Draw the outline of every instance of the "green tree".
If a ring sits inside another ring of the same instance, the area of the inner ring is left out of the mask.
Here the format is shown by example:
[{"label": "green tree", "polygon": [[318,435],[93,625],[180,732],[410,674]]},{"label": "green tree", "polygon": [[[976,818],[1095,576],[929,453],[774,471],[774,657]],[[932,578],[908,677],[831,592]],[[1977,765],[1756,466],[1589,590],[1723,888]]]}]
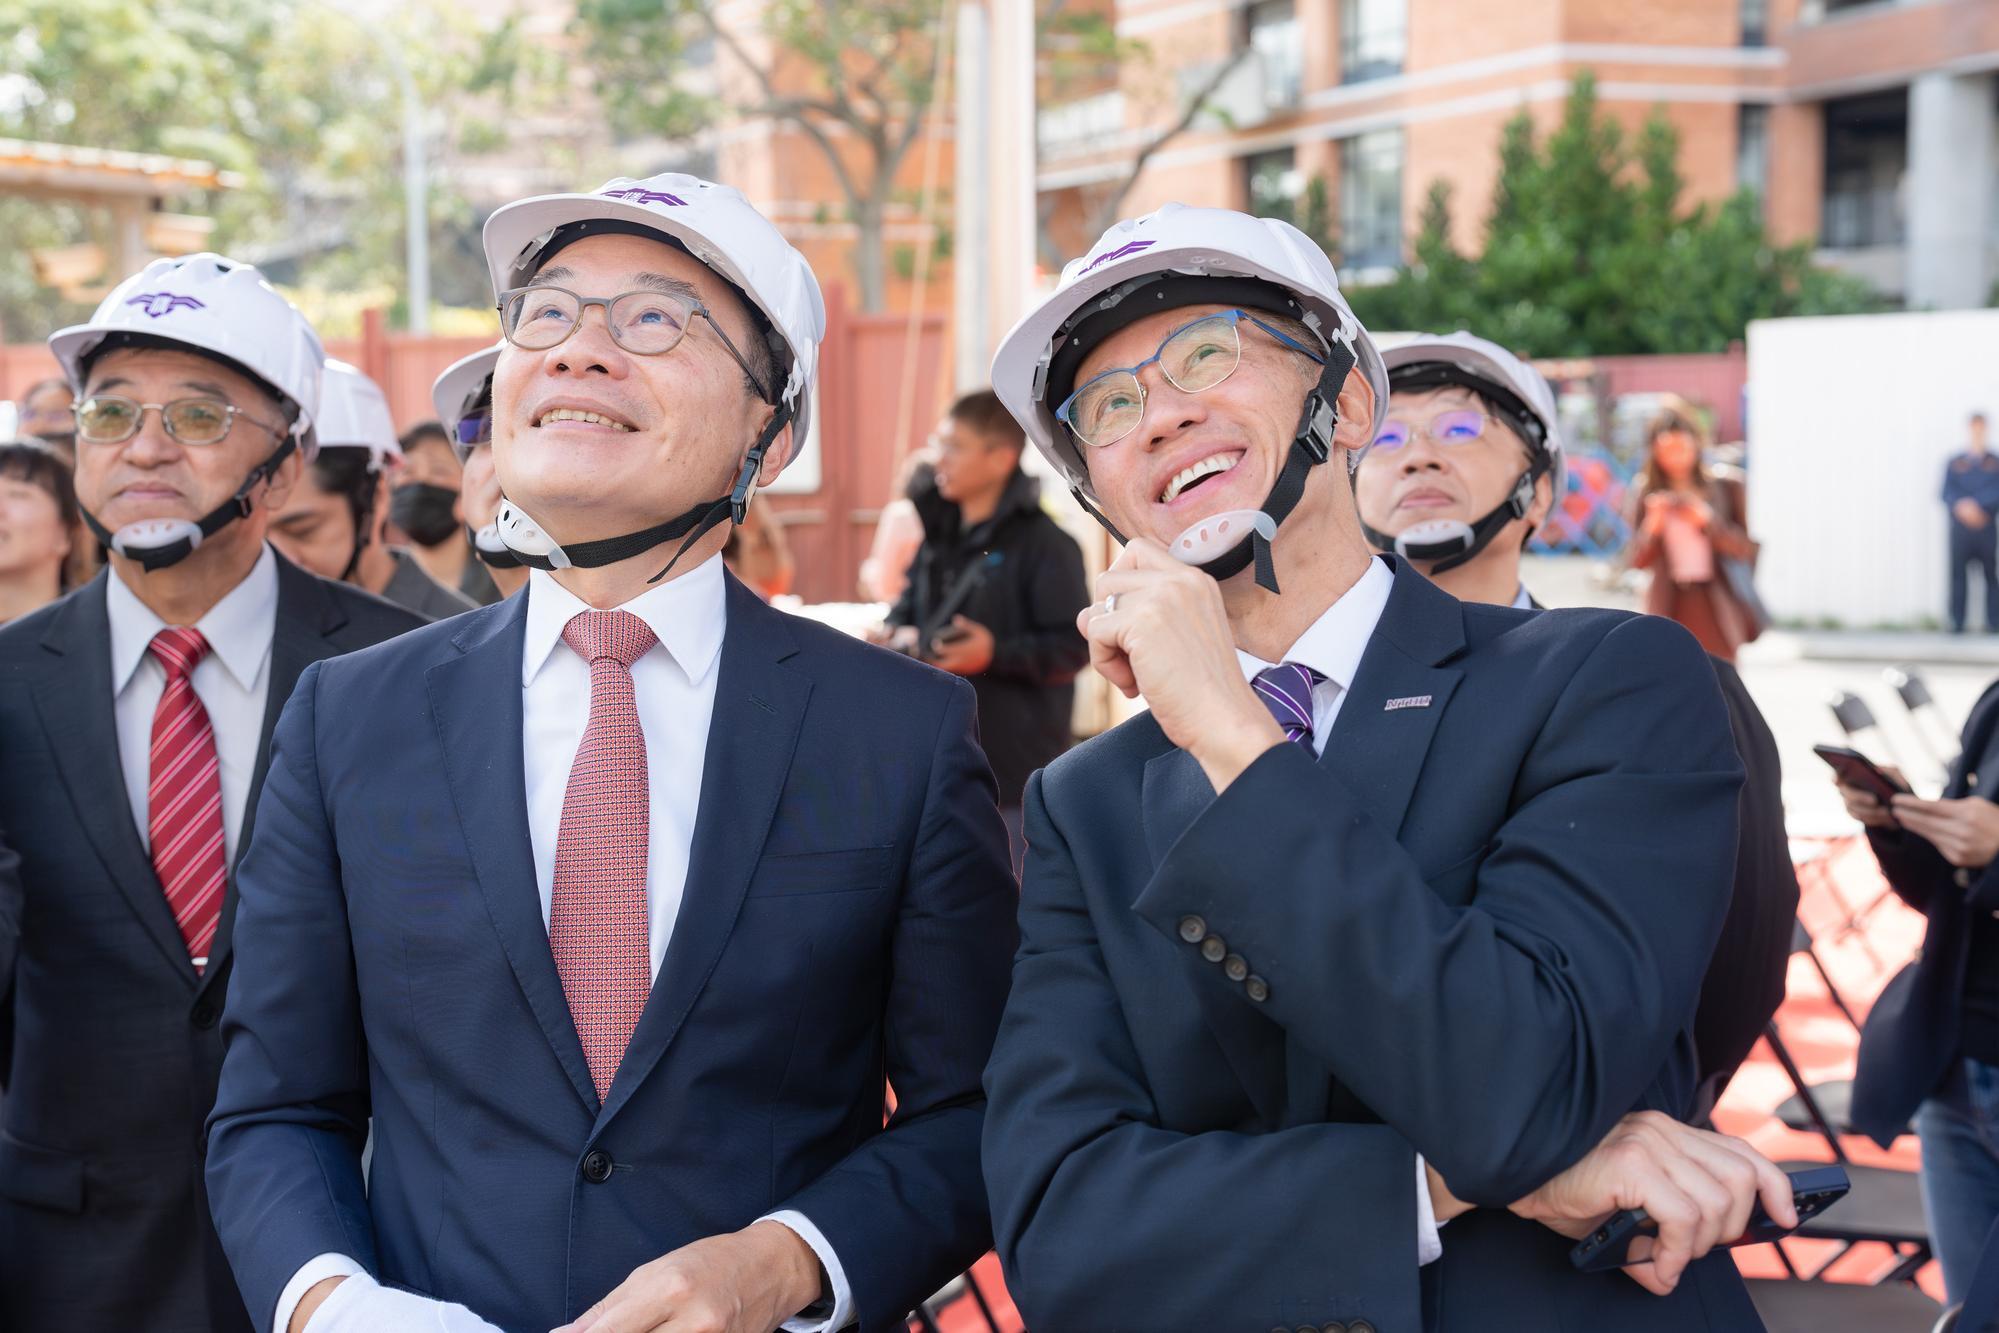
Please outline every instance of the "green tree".
[{"label": "green tree", "polygon": [[1859,281],[1814,267],[1808,244],[1778,246],[1769,239],[1758,199],[1746,191],[1720,203],[1683,209],[1677,133],[1659,110],[1652,113],[1633,142],[1598,105],[1593,78],[1586,73],[1575,80],[1558,125],[1541,141],[1524,110],[1505,125],[1499,149],[1500,172],[1484,227],[1484,249],[1476,258],[1460,254],[1450,243],[1449,193],[1441,181],[1432,185],[1411,260],[1389,283],[1349,292],[1357,313],[1370,327],[1410,330],[1467,327],[1530,356],[1722,351],[1742,337],[1751,319],[1801,314],[1850,313],[1879,307],[1880,301]]},{"label": "green tree", "polygon": [[[471,127],[477,99],[503,93],[518,71],[513,28],[478,29],[448,0],[408,0],[384,20],[357,21],[326,0],[179,0],[170,6],[139,0],[0,0],[0,112],[0,135],[104,149],[160,153],[207,160],[242,177],[242,188],[176,201],[181,208],[214,217],[213,247],[264,263],[284,282],[329,290],[395,289],[401,284],[404,216],[399,99],[386,48],[409,51],[415,83],[435,125],[434,155]],[[36,199],[0,198],[0,224],[13,242],[0,253],[0,323],[9,339],[35,338],[89,313],[86,303],[66,302],[36,283],[29,255],[33,249],[90,240],[107,243],[103,219]],[[429,200],[434,253],[447,263],[436,284],[439,295],[485,302],[483,268],[466,266],[454,277],[441,233],[471,220],[464,199],[434,176]]]},{"label": "green tree", "polygon": [[[855,259],[861,304],[866,310],[881,310],[886,296],[885,220],[899,169],[919,136],[939,89],[936,38],[940,10],[934,0],[765,0],[757,28],[746,31],[723,21],[713,0],[579,0],[575,21],[600,98],[620,130],[682,139],[712,124],[721,115],[770,120],[796,128],[813,143],[838,183],[859,236]],[[702,91],[691,81],[666,76],[663,71],[704,66],[715,73],[715,91]],[[714,57],[722,51],[748,80],[749,92],[739,95]],[[842,151],[843,142],[858,143],[858,154]]]}]

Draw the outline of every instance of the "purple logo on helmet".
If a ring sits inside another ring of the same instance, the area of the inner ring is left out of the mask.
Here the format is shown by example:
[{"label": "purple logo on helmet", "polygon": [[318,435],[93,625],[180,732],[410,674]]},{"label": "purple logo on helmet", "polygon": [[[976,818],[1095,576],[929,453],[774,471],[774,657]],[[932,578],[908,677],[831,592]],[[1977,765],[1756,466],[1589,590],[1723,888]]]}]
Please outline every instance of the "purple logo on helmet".
[{"label": "purple logo on helmet", "polygon": [[204,309],[205,304],[190,296],[163,292],[136,295],[124,304],[141,308],[149,318],[159,318],[179,308]]},{"label": "purple logo on helmet", "polygon": [[1084,268],[1081,273],[1086,274],[1102,264],[1142,251],[1153,246],[1156,242],[1152,240],[1142,240],[1128,243],[1099,257]]},{"label": "purple logo on helmet", "polygon": [[652,191],[637,187],[614,191],[605,191],[603,196],[645,205],[662,204],[669,206],[686,206],[686,200],[670,193]]}]

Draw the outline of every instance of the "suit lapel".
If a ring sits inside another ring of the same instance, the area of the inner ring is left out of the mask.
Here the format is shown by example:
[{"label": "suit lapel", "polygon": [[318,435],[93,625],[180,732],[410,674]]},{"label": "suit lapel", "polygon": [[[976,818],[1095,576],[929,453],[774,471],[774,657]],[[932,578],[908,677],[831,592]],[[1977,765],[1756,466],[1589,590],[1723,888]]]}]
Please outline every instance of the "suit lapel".
[{"label": "suit lapel", "polygon": [[236,849],[231,864],[209,967],[204,971],[201,990],[221,984],[233,953],[233,924],[237,906],[236,872],[251,842],[260,794],[269,768],[274,728],[304,669],[313,662],[341,652],[333,637],[346,623],[346,612],[319,581],[274,553],[278,579],[277,604],[264,713]]},{"label": "suit lapel", "polygon": [[584,1105],[595,1112],[598,1100],[556,969],[542,915],[526,807],[521,676],[528,595],[522,595],[463,617],[464,629],[451,641],[460,654],[429,669],[426,681],[445,768],[479,886],[501,946],[532,1013]]},{"label": "suit lapel", "polygon": [[[1282,1029],[1226,988],[1215,984],[1208,974],[1215,970],[1192,949],[1176,949],[1184,981],[1196,1000],[1223,1053],[1268,1125],[1282,1124],[1285,1108],[1285,1044]],[[1211,805],[1216,795],[1198,761],[1188,752],[1176,747],[1152,758],[1144,769],[1141,797],[1142,817],[1151,866],[1158,867],[1179,836]]]},{"label": "suit lapel", "polygon": [[781,663],[797,649],[784,615],[769,608],[731,576],[726,576],[727,618],[683,902],[650,996],[597,1122],[600,1132],[661,1060],[706,984],[729,938],[778,806],[811,692],[810,679]]},{"label": "suit lapel", "polygon": [[33,687],[37,710],[71,805],[111,879],[173,968],[193,990],[197,977],[137,826],[126,789],[116,730],[106,590],[107,571],[62,605],[43,637],[42,646],[51,655]]}]

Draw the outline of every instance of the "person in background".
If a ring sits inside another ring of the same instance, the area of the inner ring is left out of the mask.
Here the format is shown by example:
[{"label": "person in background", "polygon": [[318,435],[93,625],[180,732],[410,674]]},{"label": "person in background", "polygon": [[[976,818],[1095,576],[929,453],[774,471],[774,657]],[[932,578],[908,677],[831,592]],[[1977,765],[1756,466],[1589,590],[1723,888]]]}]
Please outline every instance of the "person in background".
[{"label": "person in background", "polygon": [[65,589],[65,566],[74,545],[78,516],[70,466],[36,439],[0,444],[0,625],[56,600]]},{"label": "person in background", "polygon": [[74,395],[68,383],[59,376],[40,381],[28,387],[18,401],[17,435],[35,437],[48,443],[73,464],[75,448]]},{"label": "person in background", "polygon": [[743,523],[732,529],[723,551],[724,562],[734,574],[767,601],[789,592],[795,575],[795,566],[776,514],[766,504],[752,504],[746,511]]},{"label": "person in background", "polygon": [[1976,567],[1982,576],[1984,625],[1987,633],[1999,631],[1999,534],[1995,533],[1994,518],[1999,512],[1999,458],[1989,450],[1987,419],[1983,412],[1974,412],[1968,419],[1966,448],[1947,463],[1941,495],[1949,513],[1950,632],[1961,634],[1966,630],[1968,607],[1968,569]]},{"label": "person in background", "polygon": [[[1462,600],[1541,610],[1520,577],[1524,547],[1563,495],[1565,460],[1553,391],[1538,371],[1494,343],[1462,331],[1446,335],[1420,335],[1385,352],[1391,395],[1386,416],[1355,474],[1357,507],[1371,547],[1403,556],[1441,588]],[[1700,1092],[1687,1115],[1703,1121],[1783,1000],[1799,891],[1784,822],[1781,764],[1774,735],[1733,665],[1711,656],[1745,774],[1739,807],[1733,896],[1702,986],[1693,1029]]]},{"label": "person in background", "polygon": [[490,580],[461,537],[465,520],[461,509],[462,467],[453,438],[440,421],[427,420],[407,429],[399,439],[404,460],[390,497],[390,522],[407,540],[412,554],[427,575],[442,586],[460,591],[477,604],[487,604],[498,595],[489,588]]},{"label": "person in background", "polygon": [[1024,853],[1021,804],[1028,777],[1070,747],[1074,679],[1089,657],[1075,618],[1090,601],[1080,546],[1039,506],[1039,483],[1019,467],[1026,436],[992,390],[968,392],[953,404],[934,436],[934,489],[918,506],[926,533],[902,594],[873,638],[970,680],[977,694],[981,737],[998,783],[1000,807],[1010,833],[1016,869]]},{"label": "person in background", "polygon": [[[513,594],[528,583],[529,569],[507,548],[499,533],[498,518],[503,498],[492,455],[491,381],[503,343],[462,358],[444,371],[433,385],[433,401],[441,420],[451,425],[454,447],[463,468],[460,506],[465,522],[465,535],[477,567],[469,567],[460,586],[486,606]],[[487,576],[482,585],[474,575],[482,572]]]},{"label": "person in background", "polygon": [[1753,615],[1734,595],[1723,567],[1723,560],[1754,561],[1757,547],[1744,528],[1746,507],[1740,482],[1713,477],[1702,457],[1704,434],[1690,409],[1674,406],[1659,413],[1648,426],[1646,462],[1633,498],[1631,564],[1653,572],[1644,608],[1647,613],[1671,618],[1689,629],[1712,656],[1733,663],[1738,648],[1761,632]]},{"label": "person in background", "polygon": [[283,555],[320,577],[348,582],[432,621],[473,608],[472,600],[433,581],[407,550],[391,547],[384,540],[389,496],[382,479],[392,475],[401,455],[386,399],[373,381],[355,367],[330,359],[324,368],[318,436],[319,450],[308,472],[272,524],[271,541]]},{"label": "person in background", "polygon": [[324,352],[308,322],[250,266],[202,254],[155,261],[114,288],[87,323],[57,332],[50,345],[79,392],[77,497],[89,527],[112,551],[110,571],[77,592],[0,629],[0,824],[20,861],[18,910],[0,904],[0,920],[18,923],[13,989],[0,1047],[11,1046],[0,1160],[0,1328],[246,1333],[253,1325],[214,1232],[202,1175],[202,1128],[223,1059],[218,1024],[234,971],[237,857],[251,840],[278,714],[308,663],[377,643],[422,622],[359,590],[313,577],[272,552],[264,537],[311,451]]},{"label": "person in background", "polygon": [[1850,1112],[1854,1126],[1886,1148],[1913,1123],[1920,1141],[1924,1207],[1950,1304],[1966,1299],[1987,1233],[1999,1222],[1999,808],[1990,795],[1999,779],[1999,682],[1977,700],[1962,732],[1960,753],[1939,800],[1899,795],[1886,805],[1864,790],[1839,784],[1848,812],[1863,825],[1883,875],[1896,894],[1928,920],[1921,952],[1883,990],[1864,1023]]},{"label": "person in background", "polygon": [[908,571],[923,540],[924,530],[919,508],[924,497],[934,494],[934,457],[930,446],[907,454],[898,470],[894,498],[880,512],[868,556],[863,560],[859,575],[859,590],[863,600],[895,604],[907,586]]}]

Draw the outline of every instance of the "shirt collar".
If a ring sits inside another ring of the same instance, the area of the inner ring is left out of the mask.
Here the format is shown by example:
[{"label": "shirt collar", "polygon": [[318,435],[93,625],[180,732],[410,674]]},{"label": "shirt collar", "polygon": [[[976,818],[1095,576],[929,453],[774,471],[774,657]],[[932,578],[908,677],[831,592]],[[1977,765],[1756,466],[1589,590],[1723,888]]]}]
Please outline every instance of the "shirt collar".
[{"label": "shirt collar", "polygon": [[[659,583],[616,609],[627,611],[642,619],[691,683],[699,683],[713,667],[718,657],[726,621],[725,581],[719,553],[680,577]],[[593,609],[542,570],[530,571],[522,673],[523,688],[532,683],[562,639],[562,630],[576,614]]]},{"label": "shirt collar", "polygon": [[[1350,689],[1364,651],[1385,609],[1395,579],[1380,559],[1371,559],[1364,574],[1301,635],[1283,656],[1283,661],[1307,665],[1343,691]],[[1273,665],[1239,649],[1236,654],[1246,679],[1251,679]]]},{"label": "shirt collar", "polygon": [[1522,584],[1517,586],[1516,593],[1511,606],[1518,609],[1529,610],[1535,609],[1535,605],[1531,595]]},{"label": "shirt collar", "polygon": [[[271,651],[277,612],[278,579],[275,554],[266,544],[248,575],[211,607],[194,626],[208,642],[211,651],[242,689],[253,690]],[[114,567],[108,575],[107,604],[111,643],[114,693],[122,693],[145,658],[152,639],[169,626],[139,600]]]}]

